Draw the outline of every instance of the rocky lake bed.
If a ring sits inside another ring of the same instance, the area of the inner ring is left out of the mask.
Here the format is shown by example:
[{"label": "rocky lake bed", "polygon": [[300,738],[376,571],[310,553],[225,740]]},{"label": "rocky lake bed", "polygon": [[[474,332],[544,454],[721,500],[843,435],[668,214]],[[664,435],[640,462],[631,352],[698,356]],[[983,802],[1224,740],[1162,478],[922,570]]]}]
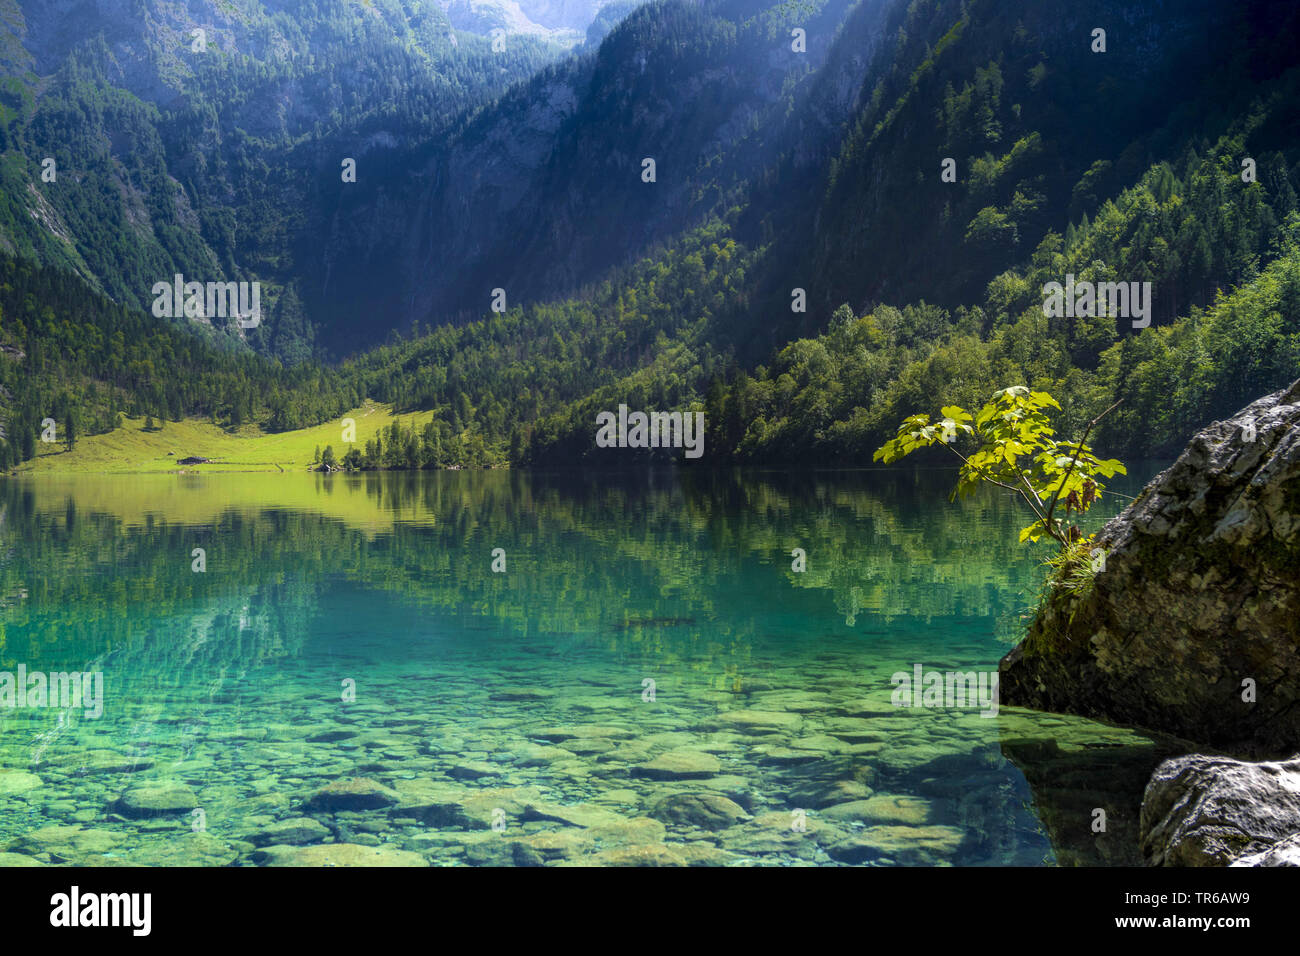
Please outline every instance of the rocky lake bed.
[{"label": "rocky lake bed", "polygon": [[1076,719],[1007,710],[996,717],[894,708],[887,689],[868,698],[836,654],[796,667],[774,667],[750,690],[666,690],[645,701],[635,680],[626,694],[605,675],[553,683],[549,665],[510,673],[506,682],[449,673],[368,688],[374,700],[346,703],[300,688],[249,701],[228,693],[204,702],[202,714],[171,717],[145,707],[115,726],[82,721],[38,747],[14,746],[12,723],[5,734],[0,782],[0,865],[420,866],[431,865],[938,865],[1042,862],[1051,850],[1029,808],[1022,778],[998,747],[999,736],[1051,739],[1058,746],[1102,751],[1145,741],[1137,734]]}]

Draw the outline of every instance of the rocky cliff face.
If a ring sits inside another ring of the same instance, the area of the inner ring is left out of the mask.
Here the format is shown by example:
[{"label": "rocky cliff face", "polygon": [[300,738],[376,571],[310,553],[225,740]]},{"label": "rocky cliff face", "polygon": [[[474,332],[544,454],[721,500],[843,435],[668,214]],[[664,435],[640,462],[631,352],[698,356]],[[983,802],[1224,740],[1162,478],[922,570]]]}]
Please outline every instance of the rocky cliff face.
[{"label": "rocky cliff face", "polygon": [[1263,756],[1288,756],[1300,748],[1300,491],[1300,381],[1289,388],[1256,401],[1227,421],[1217,422],[1198,433],[1175,464],[1152,481],[1137,500],[1097,534],[1107,556],[1091,592],[1082,597],[1053,596],[1042,606],[1025,640],[1000,663],[1003,703],[1078,714],[1161,731],[1227,750]]}]

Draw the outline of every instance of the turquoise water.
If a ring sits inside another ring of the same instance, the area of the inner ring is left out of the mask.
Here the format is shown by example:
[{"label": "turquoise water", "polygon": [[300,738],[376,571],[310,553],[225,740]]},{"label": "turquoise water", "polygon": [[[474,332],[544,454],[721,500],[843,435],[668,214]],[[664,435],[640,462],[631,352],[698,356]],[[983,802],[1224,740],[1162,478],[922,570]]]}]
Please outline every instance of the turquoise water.
[{"label": "turquoise water", "polygon": [[[498,472],[340,476],[247,475],[5,480],[0,486],[0,672],[102,674],[98,717],[88,701],[0,706],[0,862],[10,865],[626,864],[763,865],[1015,865],[1135,863],[1136,799],[1163,746],[1140,734],[1075,718],[1002,708],[992,717],[958,700],[916,709],[894,707],[894,673],[992,672],[1035,594],[1043,555],[1015,544],[1025,515],[1001,494],[948,504],[949,472],[531,474]],[[1093,524],[1119,508],[1104,500]]]}]

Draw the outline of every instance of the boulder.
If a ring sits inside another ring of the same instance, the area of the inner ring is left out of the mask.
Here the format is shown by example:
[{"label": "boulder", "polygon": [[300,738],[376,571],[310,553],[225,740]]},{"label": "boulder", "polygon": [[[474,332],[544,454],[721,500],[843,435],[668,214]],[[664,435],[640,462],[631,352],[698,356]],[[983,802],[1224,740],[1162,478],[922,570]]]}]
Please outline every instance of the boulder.
[{"label": "boulder", "polygon": [[1168,760],[1157,768],[1146,788],[1141,809],[1140,834],[1143,856],[1153,865],[1214,866],[1237,865],[1297,865],[1300,843],[1300,756],[1289,761],[1252,763],[1229,758],[1195,754]]},{"label": "boulder", "polygon": [[1136,501],[1103,527],[1095,539],[1106,558],[1087,594],[1052,593],[1040,609],[1024,641],[1000,662],[1001,703],[1080,715],[1158,731],[1245,755],[1281,757],[1293,752],[1300,731],[1300,591],[1295,570],[1300,566],[1300,381],[1288,388],[1256,401],[1226,421],[1215,422],[1197,434],[1177,461],[1148,485]]}]

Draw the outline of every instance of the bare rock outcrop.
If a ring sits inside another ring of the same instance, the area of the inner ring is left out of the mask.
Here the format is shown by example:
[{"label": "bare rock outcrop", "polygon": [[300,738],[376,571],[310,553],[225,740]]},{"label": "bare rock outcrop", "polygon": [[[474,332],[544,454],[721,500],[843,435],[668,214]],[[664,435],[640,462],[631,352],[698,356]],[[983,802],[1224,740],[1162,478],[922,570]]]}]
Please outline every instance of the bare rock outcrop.
[{"label": "bare rock outcrop", "polygon": [[1157,768],[1147,786],[1142,803],[1140,824],[1142,856],[1153,865],[1182,866],[1300,866],[1300,757],[1286,762],[1246,762],[1228,758],[1195,754],[1166,761]]}]

